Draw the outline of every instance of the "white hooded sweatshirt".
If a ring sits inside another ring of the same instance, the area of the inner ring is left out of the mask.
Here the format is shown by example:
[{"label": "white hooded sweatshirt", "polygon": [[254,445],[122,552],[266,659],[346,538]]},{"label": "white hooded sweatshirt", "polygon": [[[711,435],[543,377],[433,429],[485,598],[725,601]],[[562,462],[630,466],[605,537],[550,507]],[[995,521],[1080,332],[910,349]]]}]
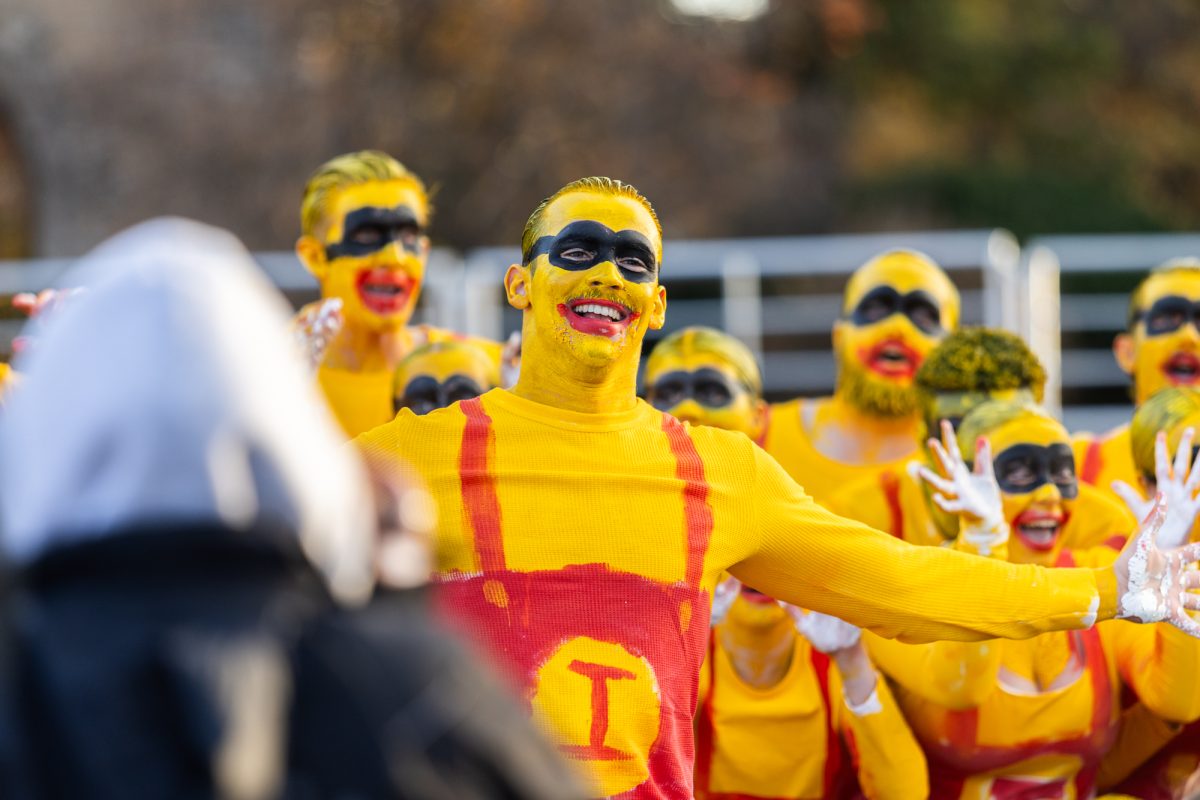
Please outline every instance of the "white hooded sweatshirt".
[{"label": "white hooded sweatshirt", "polygon": [[132,525],[149,523],[169,535],[172,523],[216,523],[240,529],[259,519],[279,520],[298,533],[307,556],[326,577],[335,595],[349,603],[364,600],[371,591],[375,517],[362,466],[342,440],[287,334],[288,309],[236,238],[224,231],[180,218],[161,218],[130,228],[98,246],[62,279],[61,286],[86,288],[37,322],[30,351],[16,363],[25,380],[0,413],[0,542],[5,558],[19,567],[55,547],[105,536]]}]

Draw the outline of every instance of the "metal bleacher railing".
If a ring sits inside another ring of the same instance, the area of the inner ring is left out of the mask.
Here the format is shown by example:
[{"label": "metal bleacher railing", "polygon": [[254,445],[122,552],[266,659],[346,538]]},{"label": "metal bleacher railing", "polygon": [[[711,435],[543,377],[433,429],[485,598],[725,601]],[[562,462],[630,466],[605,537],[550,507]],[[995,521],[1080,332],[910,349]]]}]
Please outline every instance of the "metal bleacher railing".
[{"label": "metal bleacher railing", "polygon": [[1200,255],[1200,234],[1171,233],[1167,234],[1101,234],[1045,236],[1031,239],[1024,248],[1021,273],[1020,327],[1046,365],[1049,376],[1047,405],[1060,407],[1067,427],[1073,431],[1087,430],[1101,432],[1128,420],[1130,414],[1129,379],[1117,366],[1111,351],[1113,337],[1124,328],[1131,291],[1150,268],[1173,258]]},{"label": "metal bleacher railing", "polygon": [[[663,279],[668,291],[668,326],[649,337],[648,346],[669,332],[688,325],[703,324],[721,327],[745,341],[764,365],[765,392],[770,400],[830,392],[835,375],[830,338],[831,326],[840,314],[841,294],[848,274],[872,256],[889,248],[904,247],[924,251],[945,267],[963,294],[963,322],[1020,329],[1020,249],[1013,235],[1001,230],[976,230],[671,242],[665,243]],[[464,258],[447,249],[433,250],[416,320],[500,340],[519,325],[518,315],[504,301],[500,283],[506,267],[520,257],[514,248],[488,248],[471,251]],[[264,253],[254,256],[271,279],[296,307],[316,297],[316,283],[291,253]],[[69,261],[0,262],[0,303],[3,296],[53,285]],[[18,330],[22,320],[13,313],[0,323],[0,342],[7,345]]]}]

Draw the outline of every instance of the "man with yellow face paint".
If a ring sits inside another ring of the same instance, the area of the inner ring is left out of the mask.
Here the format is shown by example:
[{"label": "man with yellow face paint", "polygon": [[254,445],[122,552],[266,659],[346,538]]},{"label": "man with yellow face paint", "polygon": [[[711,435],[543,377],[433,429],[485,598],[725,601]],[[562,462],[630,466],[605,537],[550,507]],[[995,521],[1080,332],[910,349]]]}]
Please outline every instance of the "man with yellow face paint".
[{"label": "man with yellow face paint", "polygon": [[[951,334],[929,354],[917,373],[915,383],[921,411],[921,443],[939,429],[943,419],[957,425],[972,408],[990,400],[1039,403],[1044,391],[1045,373],[1036,357],[1021,338],[1007,331],[971,326]],[[833,495],[829,509],[890,533],[914,544],[947,545],[958,537],[958,519],[941,511],[932,501],[929,488],[912,473],[918,465],[934,466],[933,453],[922,447],[920,454],[896,470],[854,482]],[[1138,520],[1113,498],[1093,486],[1081,485],[1073,504],[1077,511],[1066,519],[1062,533],[1066,548],[1077,551],[1103,545],[1120,550],[1126,534],[1134,528]]]},{"label": "man with yellow face paint", "polygon": [[[867,798],[925,798],[928,789],[923,756],[899,712],[885,682],[879,680],[856,628],[833,617],[786,608],[771,598],[742,585],[722,621],[714,609],[714,624],[700,676],[696,740],[695,794],[697,798],[798,798],[831,797],[856,780]],[[684,422],[739,431],[756,440],[762,433],[766,407],[761,398],[761,376],[753,355],[739,340],[712,328],[690,326],[659,341],[648,359],[645,373],[646,397],[652,405]],[[850,742],[851,760],[842,739]]]},{"label": "man with yellow face paint", "polygon": [[1053,570],[997,562],[939,548],[917,548],[822,509],[747,436],[706,426],[688,426],[636,398],[636,380],[644,334],[664,324],[667,294],[659,282],[663,235],[651,205],[631,186],[605,178],[587,178],[567,185],[534,209],[522,237],[523,262],[509,266],[504,282],[509,303],[522,312],[522,367],[516,384],[420,417],[407,411],[356,440],[368,454],[413,465],[437,500],[439,555],[435,578],[448,612],[498,659],[565,754],[590,774],[596,795],[630,798],[689,798],[692,792],[692,720],[714,586],[724,572],[786,602],[911,641],[1030,636],[1049,630],[1082,628],[1117,615],[1172,622],[1200,632],[1181,604],[1200,606],[1200,598],[1184,598],[1182,562],[1200,557],[1200,547],[1165,553],[1153,546],[1154,522],[1136,540],[1147,560],[1130,571],[1131,551],[1110,568]]},{"label": "man with yellow face paint", "polygon": [[393,388],[395,412],[407,408],[419,415],[477,396],[499,385],[499,368],[489,354],[473,343],[462,341],[444,341],[419,347],[403,359],[396,370]]},{"label": "man with yellow face paint", "polygon": [[[1131,376],[1133,403],[1138,407],[1162,388],[1200,386],[1200,317],[1196,316],[1200,301],[1200,259],[1183,258],[1169,261],[1153,269],[1134,290],[1130,300],[1127,331],[1116,336],[1113,343],[1113,354],[1120,368]],[[1124,424],[1102,435],[1078,434],[1072,443],[1082,481],[1109,492],[1114,479],[1136,486],[1139,477],[1131,457],[1129,424]]]},{"label": "man with yellow face paint", "polygon": [[[1027,641],[909,645],[872,637],[868,643],[879,667],[895,682],[898,701],[929,759],[931,797],[940,800],[967,798],[1084,798],[1094,796],[1096,774],[1117,738],[1122,684],[1133,691],[1149,711],[1169,720],[1187,722],[1200,718],[1200,642],[1167,625],[1137,627],[1104,621],[1085,631],[1046,633]],[[942,476],[922,467],[921,474],[936,490],[935,501],[960,515],[962,532],[954,546],[1017,562],[1075,567],[1078,557],[1062,547],[1062,528],[1079,490],[1067,433],[1059,423],[1033,405],[992,401],[978,406],[965,416],[955,441],[948,423],[944,443],[930,442],[942,467]],[[981,529],[1000,533],[983,549],[970,533]],[[974,472],[966,459],[976,460]]]},{"label": "man with yellow face paint", "polygon": [[798,399],[773,405],[764,447],[813,498],[822,504],[829,501],[835,491],[854,481],[896,471],[913,453],[919,430],[914,377],[924,358],[959,323],[960,303],[958,292],[946,274],[926,255],[910,250],[893,250],[873,258],[853,273],[845,289],[842,316],[833,327],[833,342],[838,381],[833,396],[816,400]]},{"label": "man with yellow face paint", "polygon": [[[320,167],[306,184],[301,212],[302,234],[295,246],[297,256],[319,281],[322,298],[341,300],[342,328],[329,344],[316,376],[337,418],[350,437],[388,421],[393,416],[392,395],[393,372],[400,359],[420,344],[453,338],[453,334],[427,326],[408,327],[422,287],[430,244],[426,233],[431,209],[423,181],[393,158],[379,151],[362,151],[336,157]],[[491,349],[499,360],[499,344],[480,344]]]}]

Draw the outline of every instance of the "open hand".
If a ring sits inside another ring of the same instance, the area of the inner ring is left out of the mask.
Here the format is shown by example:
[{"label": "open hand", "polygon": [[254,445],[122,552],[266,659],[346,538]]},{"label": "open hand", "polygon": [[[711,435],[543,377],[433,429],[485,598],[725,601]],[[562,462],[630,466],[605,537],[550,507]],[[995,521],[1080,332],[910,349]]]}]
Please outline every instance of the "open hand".
[{"label": "open hand", "polygon": [[[1165,497],[1167,506],[1166,517],[1158,533],[1156,545],[1168,549],[1182,546],[1188,539],[1196,516],[1200,509],[1200,498],[1196,497],[1200,482],[1200,458],[1193,462],[1192,451],[1195,430],[1189,427],[1183,432],[1172,463],[1169,455],[1166,433],[1161,431],[1157,435],[1155,444],[1156,474],[1156,489]],[[1154,499],[1144,499],[1138,490],[1124,481],[1113,481],[1112,487],[1139,520],[1146,519],[1154,505]]]},{"label": "open hand", "polygon": [[1118,618],[1148,623],[1165,621],[1200,639],[1200,623],[1190,617],[1186,610],[1200,610],[1200,595],[1191,594],[1190,590],[1200,588],[1200,571],[1188,567],[1200,558],[1200,542],[1175,549],[1163,549],[1157,543],[1159,534],[1167,519],[1167,499],[1159,492],[1150,512],[1119,556],[1114,566],[1118,582]]},{"label": "open hand", "polygon": [[959,533],[982,555],[989,555],[991,550],[1007,541],[1010,530],[1004,518],[1000,491],[994,476],[990,446],[986,438],[980,437],[976,444],[974,471],[967,467],[958,449],[953,428],[949,421],[942,420],[942,443],[931,437],[927,442],[943,471],[943,476],[923,465],[915,464],[912,471],[915,477],[926,482],[935,490],[932,499],[944,511],[958,515],[963,522]]}]

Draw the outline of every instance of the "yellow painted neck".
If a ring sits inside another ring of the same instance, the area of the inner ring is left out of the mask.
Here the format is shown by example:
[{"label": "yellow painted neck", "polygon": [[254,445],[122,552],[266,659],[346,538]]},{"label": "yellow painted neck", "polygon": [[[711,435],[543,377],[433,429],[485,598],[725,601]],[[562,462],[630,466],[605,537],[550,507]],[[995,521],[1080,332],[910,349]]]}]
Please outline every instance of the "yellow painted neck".
[{"label": "yellow painted neck", "polygon": [[640,351],[638,347],[630,347],[611,363],[592,366],[572,356],[568,349],[553,341],[543,341],[532,329],[534,325],[532,314],[526,314],[523,329],[521,364],[519,379],[511,391],[521,398],[546,405],[580,413],[608,413],[628,411],[636,406],[636,383]]},{"label": "yellow painted neck", "polygon": [[777,685],[786,675],[791,666],[797,633],[790,617],[785,614],[777,623],[767,626],[756,626],[740,625],[727,621],[718,627],[718,641],[729,657],[735,671],[743,682],[755,688],[766,689]]}]

